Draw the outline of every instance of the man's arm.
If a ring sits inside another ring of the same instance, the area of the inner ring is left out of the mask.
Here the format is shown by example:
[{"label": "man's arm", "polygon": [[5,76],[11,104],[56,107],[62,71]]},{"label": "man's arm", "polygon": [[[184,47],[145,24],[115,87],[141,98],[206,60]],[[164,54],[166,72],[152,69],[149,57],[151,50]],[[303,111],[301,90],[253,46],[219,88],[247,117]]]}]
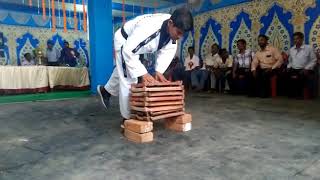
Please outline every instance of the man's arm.
[{"label": "man's arm", "polygon": [[174,57],[176,53],[177,49],[177,44],[173,44],[172,45],[171,40],[166,46],[159,50],[157,54],[155,68],[156,72],[158,72],[162,74],[164,73],[170,64]]},{"label": "man's arm", "polygon": [[292,52],[293,51],[289,50],[289,56],[288,60],[287,69],[293,68],[292,67],[293,60],[292,57]]},{"label": "man's arm", "polygon": [[139,30],[135,30],[131,36],[129,36],[126,42],[123,46],[121,51],[123,60],[124,60],[126,67],[127,71],[132,78],[137,78],[142,76],[148,73],[145,67],[141,62],[139,59],[139,54],[137,54],[133,53],[133,50],[137,47],[139,43],[143,41],[141,37],[141,34],[144,34]]},{"label": "man's arm", "polygon": [[313,69],[315,66],[317,62],[317,58],[315,53],[313,49],[311,48],[310,47],[309,58],[310,58],[308,63],[304,69],[309,70],[313,70]]},{"label": "man's arm", "polygon": [[275,60],[276,58],[276,62],[273,66],[272,69],[275,69],[280,68],[283,63],[283,58],[280,51],[276,48],[275,47],[273,51],[274,55]]}]

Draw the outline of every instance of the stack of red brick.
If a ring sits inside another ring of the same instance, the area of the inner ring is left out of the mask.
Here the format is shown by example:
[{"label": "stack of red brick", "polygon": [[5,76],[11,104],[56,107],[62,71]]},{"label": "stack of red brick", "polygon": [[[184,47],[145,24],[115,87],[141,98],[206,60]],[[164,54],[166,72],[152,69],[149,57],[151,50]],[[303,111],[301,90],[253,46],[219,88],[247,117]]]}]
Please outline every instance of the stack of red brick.
[{"label": "stack of red brick", "polygon": [[[131,90],[130,102],[131,112],[131,120],[125,122],[125,136],[130,140],[141,143],[146,142],[152,141],[153,137],[152,128],[153,130],[153,125],[152,121],[165,120],[165,124],[166,128],[177,131],[183,132],[191,130],[191,124],[192,118],[190,114],[186,114],[184,110],[184,88],[181,81],[177,82],[173,82],[152,84],[146,85],[142,84],[138,84],[132,85]],[[136,126],[140,130],[129,128],[132,126]]]}]

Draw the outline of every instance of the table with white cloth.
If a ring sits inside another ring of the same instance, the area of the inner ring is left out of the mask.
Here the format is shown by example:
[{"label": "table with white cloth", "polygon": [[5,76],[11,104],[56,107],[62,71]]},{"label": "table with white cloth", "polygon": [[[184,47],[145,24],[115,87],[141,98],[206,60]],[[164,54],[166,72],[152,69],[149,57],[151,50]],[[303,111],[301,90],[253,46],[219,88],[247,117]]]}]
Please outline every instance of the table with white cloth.
[{"label": "table with white cloth", "polygon": [[88,69],[85,67],[81,68],[67,67],[58,67],[50,66],[46,68],[48,69],[49,85],[51,89],[81,90],[85,90],[89,89],[89,85],[90,85]]},{"label": "table with white cloth", "polygon": [[47,92],[51,90],[57,90],[55,89],[64,90],[88,90],[90,85],[88,68],[84,67],[79,68],[75,67],[60,67],[38,66],[0,66],[0,95],[14,94],[33,93]]},{"label": "table with white cloth", "polygon": [[17,94],[30,93],[47,92],[49,89],[48,78],[47,67],[43,66],[0,66],[0,95],[7,94]]}]

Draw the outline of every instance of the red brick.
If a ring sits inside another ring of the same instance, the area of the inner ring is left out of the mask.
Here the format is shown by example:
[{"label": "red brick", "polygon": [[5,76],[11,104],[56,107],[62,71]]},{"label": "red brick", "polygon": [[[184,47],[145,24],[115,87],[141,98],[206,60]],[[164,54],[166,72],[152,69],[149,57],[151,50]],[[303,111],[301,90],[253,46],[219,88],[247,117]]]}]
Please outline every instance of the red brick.
[{"label": "red brick", "polygon": [[153,132],[149,132],[147,133],[141,134],[131,131],[127,129],[125,129],[124,134],[127,139],[133,142],[139,143],[143,143],[152,142],[153,140]]},{"label": "red brick", "polygon": [[127,120],[124,122],[125,128],[126,129],[137,133],[141,133],[140,134],[149,132],[153,130],[153,124],[152,122],[144,121],[134,120],[130,119],[132,120]]},{"label": "red brick", "polygon": [[174,123],[181,124],[191,123],[192,121],[192,115],[190,114],[185,113],[184,115],[179,116],[171,118],[166,119],[169,120],[174,121]]}]

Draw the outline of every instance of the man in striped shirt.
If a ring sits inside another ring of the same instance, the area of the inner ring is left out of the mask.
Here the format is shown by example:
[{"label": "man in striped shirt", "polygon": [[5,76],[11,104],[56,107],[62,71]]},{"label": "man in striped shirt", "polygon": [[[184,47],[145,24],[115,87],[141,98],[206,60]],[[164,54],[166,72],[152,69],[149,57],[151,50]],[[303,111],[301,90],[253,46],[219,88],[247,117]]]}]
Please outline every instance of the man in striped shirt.
[{"label": "man in striped shirt", "polygon": [[249,89],[250,82],[251,76],[251,72],[250,70],[252,61],[254,56],[254,52],[251,50],[246,48],[246,42],[244,39],[240,39],[237,41],[237,45],[239,52],[234,58],[233,70],[233,74],[234,88],[233,93],[238,94],[247,94]]}]

